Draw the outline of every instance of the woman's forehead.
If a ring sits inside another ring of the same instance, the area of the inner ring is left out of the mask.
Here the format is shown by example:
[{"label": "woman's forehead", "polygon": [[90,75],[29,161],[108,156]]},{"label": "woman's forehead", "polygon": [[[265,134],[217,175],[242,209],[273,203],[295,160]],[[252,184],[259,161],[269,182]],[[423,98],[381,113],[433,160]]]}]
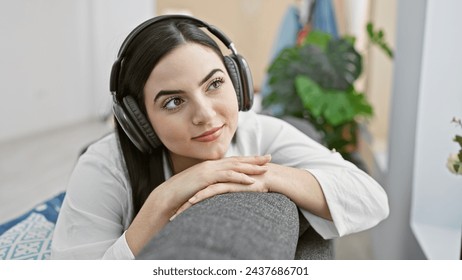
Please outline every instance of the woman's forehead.
[{"label": "woman's forehead", "polygon": [[172,89],[177,89],[189,86],[196,85],[214,69],[220,69],[224,74],[226,71],[222,59],[215,51],[210,48],[197,44],[191,43],[190,43],[179,46],[160,60],[151,73],[146,84],[149,87],[155,87],[151,90]]},{"label": "woman's forehead", "polygon": [[154,78],[164,79],[172,76],[173,75],[179,75],[184,74],[189,76],[194,75],[202,76],[208,74],[211,69],[223,69],[224,65],[221,57],[219,57],[217,53],[210,48],[198,44],[188,43],[189,44],[184,44],[178,47],[162,58],[154,68],[151,74]]}]

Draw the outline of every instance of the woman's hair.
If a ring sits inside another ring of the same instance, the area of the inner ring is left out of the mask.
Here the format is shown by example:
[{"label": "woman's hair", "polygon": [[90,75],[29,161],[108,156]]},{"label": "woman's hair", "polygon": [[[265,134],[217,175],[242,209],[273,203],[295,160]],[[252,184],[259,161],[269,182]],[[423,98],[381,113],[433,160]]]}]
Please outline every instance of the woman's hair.
[{"label": "woman's hair", "polygon": [[[141,111],[147,116],[146,107],[144,103],[144,90],[145,84],[153,69],[162,58],[176,48],[186,43],[196,43],[210,48],[214,51],[223,59],[223,56],[217,43],[203,31],[193,23],[183,19],[179,20],[172,19],[159,22],[147,27],[135,37],[128,47],[124,58],[118,87],[123,96],[130,95],[134,97]],[[140,152],[130,140],[115,118],[116,130],[125,163],[127,168],[132,191],[132,196],[134,208],[134,216],[137,214],[152,190],[165,181],[163,166],[163,153],[166,148],[163,145],[155,150],[151,154],[147,154]]]}]

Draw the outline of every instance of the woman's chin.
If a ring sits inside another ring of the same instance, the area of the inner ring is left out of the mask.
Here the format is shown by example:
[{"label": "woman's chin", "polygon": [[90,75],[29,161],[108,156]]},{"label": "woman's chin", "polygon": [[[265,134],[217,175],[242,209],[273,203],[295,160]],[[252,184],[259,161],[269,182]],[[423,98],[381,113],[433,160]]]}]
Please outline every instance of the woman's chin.
[{"label": "woman's chin", "polygon": [[226,151],[209,151],[211,152],[204,153],[203,158],[205,160],[216,160],[224,158],[226,154]]}]

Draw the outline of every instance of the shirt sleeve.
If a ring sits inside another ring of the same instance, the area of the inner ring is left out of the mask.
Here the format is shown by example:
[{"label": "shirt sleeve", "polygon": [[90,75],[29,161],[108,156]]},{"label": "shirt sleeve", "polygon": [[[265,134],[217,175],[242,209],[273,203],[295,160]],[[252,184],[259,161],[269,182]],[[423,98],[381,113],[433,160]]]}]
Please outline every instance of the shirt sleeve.
[{"label": "shirt sleeve", "polygon": [[70,178],[65,197],[57,222],[53,237],[51,259],[135,259],[125,239],[125,235],[127,216],[131,212],[127,197],[130,196],[121,175],[114,165],[114,161],[92,151],[87,151],[79,160]]},{"label": "shirt sleeve", "polygon": [[103,257],[103,259],[114,260],[112,259],[122,260],[126,259],[131,260],[135,259],[135,257],[130,249],[126,240],[125,236],[126,230],[121,237],[107,250]]},{"label": "shirt sleeve", "polygon": [[259,116],[261,149],[263,154],[271,154],[273,163],[307,170],[316,178],[321,187],[327,202],[333,221],[326,220],[303,209],[301,211],[311,225],[323,238],[328,239],[342,236],[368,229],[376,225],[388,216],[389,212],[387,195],[383,189],[373,178],[350,162],[343,159],[340,154],[329,150],[325,147],[282,120],[266,116]]}]

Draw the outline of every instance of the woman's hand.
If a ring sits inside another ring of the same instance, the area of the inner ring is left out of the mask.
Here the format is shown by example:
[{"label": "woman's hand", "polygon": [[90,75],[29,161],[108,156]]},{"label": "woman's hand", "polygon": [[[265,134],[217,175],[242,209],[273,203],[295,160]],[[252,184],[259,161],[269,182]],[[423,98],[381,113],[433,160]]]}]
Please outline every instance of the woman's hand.
[{"label": "woman's hand", "polygon": [[[178,215],[193,205],[208,198],[221,194],[235,192],[269,192],[269,185],[264,182],[265,174],[268,169],[268,164],[272,157],[268,155],[263,157],[267,161],[260,161],[260,164],[257,169],[252,170],[260,172],[245,172],[240,175],[244,180],[227,180],[209,181],[206,186],[194,194],[182,205],[170,219],[173,220]],[[250,171],[251,169],[245,170]]]},{"label": "woman's hand", "polygon": [[[266,172],[267,168],[266,164],[271,160],[271,156],[258,156],[232,157],[215,160],[206,161],[195,165],[177,174],[159,186],[156,190],[164,192],[170,196],[165,201],[170,201],[170,205],[173,205],[175,212],[181,208],[184,204],[190,200],[194,201],[195,194],[203,194],[199,197],[205,196],[210,197],[218,194],[233,191],[228,187],[233,186],[247,186],[252,185],[258,181],[251,176],[260,175]],[[207,190],[210,189],[215,191]]]}]

